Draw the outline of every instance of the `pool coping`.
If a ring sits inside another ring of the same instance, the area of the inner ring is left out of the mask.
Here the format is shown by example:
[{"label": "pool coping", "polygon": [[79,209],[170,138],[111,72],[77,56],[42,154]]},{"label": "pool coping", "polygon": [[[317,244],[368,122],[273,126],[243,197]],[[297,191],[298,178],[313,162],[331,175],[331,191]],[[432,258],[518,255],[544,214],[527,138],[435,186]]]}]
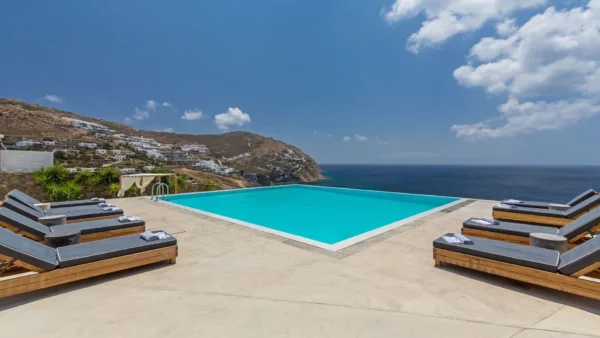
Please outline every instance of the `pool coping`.
[{"label": "pool coping", "polygon": [[[457,200],[423,212],[417,214],[354,236],[333,244],[328,244],[300,236],[273,229],[259,225],[202,210],[196,209],[168,201],[159,199],[158,202],[195,213],[214,218],[273,235],[274,235],[326,250],[336,252],[388,232],[408,223],[410,223],[438,212],[469,200],[465,198],[444,196],[403,193],[395,192],[371,190],[306,185],[298,184],[290,184],[288,185],[231,189],[231,190],[275,188],[294,186],[304,186],[328,189],[354,190],[407,195],[427,196],[453,198],[457,198]],[[218,192],[224,192],[224,190],[215,190],[217,191],[195,192],[172,195],[177,196],[195,194],[206,194]]]}]

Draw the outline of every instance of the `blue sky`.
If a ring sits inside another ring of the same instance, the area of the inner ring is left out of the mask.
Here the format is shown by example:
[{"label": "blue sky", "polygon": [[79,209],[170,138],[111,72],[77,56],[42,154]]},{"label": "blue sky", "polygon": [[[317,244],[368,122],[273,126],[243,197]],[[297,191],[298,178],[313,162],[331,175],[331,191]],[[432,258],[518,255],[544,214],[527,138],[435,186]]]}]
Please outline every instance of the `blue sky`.
[{"label": "blue sky", "polygon": [[600,157],[593,156],[599,128],[600,61],[599,33],[600,1],[490,0],[466,1],[456,0],[445,6],[434,0],[341,0],[181,1],[142,1],[96,2],[53,1],[7,2],[0,14],[0,97],[13,97],[87,115],[127,123],[140,129],[171,130],[181,133],[218,133],[228,130],[245,130],[273,137],[296,145],[322,163],[563,164],[600,164]]}]

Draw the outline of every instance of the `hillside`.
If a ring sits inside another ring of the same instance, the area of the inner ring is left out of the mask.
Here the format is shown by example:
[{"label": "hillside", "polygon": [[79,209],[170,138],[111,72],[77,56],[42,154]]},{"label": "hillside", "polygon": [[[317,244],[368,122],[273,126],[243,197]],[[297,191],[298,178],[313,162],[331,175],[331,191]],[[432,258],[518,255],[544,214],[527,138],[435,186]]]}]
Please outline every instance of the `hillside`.
[{"label": "hillside", "polygon": [[237,170],[242,170],[247,173],[257,173],[260,184],[296,181],[306,182],[321,179],[321,170],[313,159],[296,147],[271,138],[247,132],[233,132],[216,135],[196,135],[149,131],[142,130],[118,123],[84,116],[36,104],[31,104],[13,99],[0,99],[0,134],[11,140],[31,140],[38,141],[44,138],[51,138],[56,141],[66,141],[93,142],[101,145],[106,143],[108,139],[97,137],[87,130],[74,127],[65,117],[99,124],[114,130],[116,133],[139,137],[152,138],[159,142],[172,145],[197,144],[207,145],[209,152],[206,158],[217,160]]}]

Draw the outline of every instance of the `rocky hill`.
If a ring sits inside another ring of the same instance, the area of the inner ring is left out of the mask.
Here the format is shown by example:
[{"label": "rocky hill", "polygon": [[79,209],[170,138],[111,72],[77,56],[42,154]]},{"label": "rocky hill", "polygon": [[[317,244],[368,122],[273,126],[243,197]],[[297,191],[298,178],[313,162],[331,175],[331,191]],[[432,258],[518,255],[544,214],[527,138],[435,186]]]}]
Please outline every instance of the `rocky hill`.
[{"label": "rocky hill", "polygon": [[181,134],[140,130],[123,124],[84,116],[36,104],[31,104],[13,99],[0,99],[0,134],[4,135],[11,140],[40,140],[44,138],[51,138],[57,141],[67,141],[94,142],[100,144],[106,143],[106,139],[98,137],[84,129],[74,127],[64,117],[100,124],[114,130],[117,133],[140,137],[152,138],[161,143],[177,145],[192,144],[202,144],[207,146],[210,152],[208,156],[238,170],[243,170],[247,173],[256,173],[261,184],[298,181],[305,182],[317,180],[322,178],[320,168],[312,158],[297,148],[272,138],[246,132],[233,132],[216,135],[203,135]]}]

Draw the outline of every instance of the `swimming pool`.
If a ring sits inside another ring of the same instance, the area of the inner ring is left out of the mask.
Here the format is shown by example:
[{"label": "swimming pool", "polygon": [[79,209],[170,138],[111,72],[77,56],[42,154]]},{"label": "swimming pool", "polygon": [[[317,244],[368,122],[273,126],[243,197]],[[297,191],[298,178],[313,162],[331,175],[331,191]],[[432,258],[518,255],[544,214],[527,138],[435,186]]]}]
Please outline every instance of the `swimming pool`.
[{"label": "swimming pool", "polygon": [[165,203],[171,203],[186,209],[298,241],[325,249],[335,251],[388,231],[462,201],[458,198],[350,189],[300,185],[280,186],[171,195]]}]

